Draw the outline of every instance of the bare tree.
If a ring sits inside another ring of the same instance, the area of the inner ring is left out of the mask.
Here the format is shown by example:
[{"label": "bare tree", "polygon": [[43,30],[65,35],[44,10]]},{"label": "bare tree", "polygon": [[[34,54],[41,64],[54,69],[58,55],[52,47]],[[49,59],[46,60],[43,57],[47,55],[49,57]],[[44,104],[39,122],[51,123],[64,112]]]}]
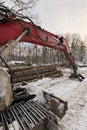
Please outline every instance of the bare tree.
[{"label": "bare tree", "polygon": [[16,15],[17,15],[29,17],[29,18],[34,20],[34,22],[36,22],[38,18],[38,16],[36,12],[34,12],[34,10],[36,3],[40,0],[7,0],[9,1],[6,0],[2,0],[2,3],[4,1],[4,5],[9,6],[7,7],[12,8],[10,9],[16,13]]},{"label": "bare tree", "polygon": [[77,61],[83,61],[83,60],[85,56],[86,51],[85,48],[86,48],[85,45],[85,41],[82,41],[82,40],[79,34],[66,34],[65,36],[68,42],[68,43],[71,47],[71,51],[74,57]]}]

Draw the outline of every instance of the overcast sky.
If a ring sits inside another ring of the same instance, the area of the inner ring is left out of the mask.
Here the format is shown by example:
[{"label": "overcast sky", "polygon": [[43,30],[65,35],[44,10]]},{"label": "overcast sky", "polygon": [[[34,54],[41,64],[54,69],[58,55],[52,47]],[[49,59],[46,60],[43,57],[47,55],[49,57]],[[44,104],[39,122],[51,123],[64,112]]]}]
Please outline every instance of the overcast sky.
[{"label": "overcast sky", "polygon": [[81,33],[79,34],[83,35],[87,34],[87,0],[39,0],[38,4],[37,5],[36,10],[39,16],[39,18],[41,22],[40,24],[41,24],[43,28],[47,29],[49,31],[56,33],[69,33],[67,32],[74,33]]}]

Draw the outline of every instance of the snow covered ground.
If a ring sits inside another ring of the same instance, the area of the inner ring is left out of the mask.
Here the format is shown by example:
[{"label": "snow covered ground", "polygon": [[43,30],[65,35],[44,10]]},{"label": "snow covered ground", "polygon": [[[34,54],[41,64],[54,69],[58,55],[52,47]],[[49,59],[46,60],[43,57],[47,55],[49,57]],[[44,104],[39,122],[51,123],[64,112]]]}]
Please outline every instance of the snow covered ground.
[{"label": "snow covered ground", "polygon": [[28,91],[32,93],[36,93],[37,95],[38,96],[34,99],[37,100],[40,102],[44,102],[42,90],[44,90],[55,95],[55,96],[64,100],[68,102],[68,110],[62,120],[59,121],[59,130],[87,130],[87,69],[86,67],[84,68],[80,68],[80,71],[83,76],[85,76],[85,80],[82,82],[77,81],[75,80],[71,80],[68,78],[70,71],[66,69],[65,71],[64,69],[64,76],[60,78],[44,78],[35,82],[29,83],[26,87]]}]

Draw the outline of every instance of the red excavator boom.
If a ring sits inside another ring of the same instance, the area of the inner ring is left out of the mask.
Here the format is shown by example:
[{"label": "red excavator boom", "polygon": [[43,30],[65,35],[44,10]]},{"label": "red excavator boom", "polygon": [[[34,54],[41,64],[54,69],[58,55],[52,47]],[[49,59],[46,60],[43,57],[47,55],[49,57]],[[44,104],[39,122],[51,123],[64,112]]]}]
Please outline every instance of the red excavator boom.
[{"label": "red excavator boom", "polygon": [[[17,16],[11,12],[7,8],[3,7],[1,7],[0,10],[1,10],[0,15],[4,17],[1,17],[0,22],[0,46],[6,45],[9,40],[15,40],[25,31],[23,30],[28,30],[28,33],[18,42],[27,42],[35,44],[42,46],[48,47],[62,51],[63,51],[68,60],[69,60],[70,64],[72,67],[75,75],[77,75],[77,67],[75,63],[74,59],[72,55],[68,44],[67,43],[66,39],[63,37],[59,37],[59,36],[49,32],[43,29],[39,26],[35,25],[29,18],[30,22],[27,22],[23,19],[26,18],[22,16],[22,18]],[[2,12],[4,12],[3,16],[2,13]]]}]

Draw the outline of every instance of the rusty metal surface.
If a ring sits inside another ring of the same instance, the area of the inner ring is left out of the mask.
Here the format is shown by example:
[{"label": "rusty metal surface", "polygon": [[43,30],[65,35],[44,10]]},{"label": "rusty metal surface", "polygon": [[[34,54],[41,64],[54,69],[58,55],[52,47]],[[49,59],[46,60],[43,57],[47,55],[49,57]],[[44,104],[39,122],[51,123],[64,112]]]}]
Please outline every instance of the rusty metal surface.
[{"label": "rusty metal surface", "polygon": [[16,130],[20,129],[21,130],[42,130],[46,128],[43,128],[47,125],[45,124],[44,124],[49,118],[49,112],[43,107],[39,105],[33,101],[26,101],[28,102],[24,102],[17,104],[16,104],[3,111],[0,112],[0,129],[2,126],[4,130],[9,130],[10,128],[11,123],[13,126],[14,127],[15,127],[14,124],[15,121],[16,123],[17,124],[19,128],[18,129],[14,129]]}]

